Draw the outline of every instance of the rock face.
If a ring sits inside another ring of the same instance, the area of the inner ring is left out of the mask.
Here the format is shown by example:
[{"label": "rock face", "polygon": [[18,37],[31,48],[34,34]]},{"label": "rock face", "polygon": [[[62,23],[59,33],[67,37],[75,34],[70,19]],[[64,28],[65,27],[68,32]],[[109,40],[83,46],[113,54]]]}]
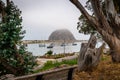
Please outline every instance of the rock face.
[{"label": "rock face", "polygon": [[66,29],[59,29],[61,30],[57,30],[51,33],[50,37],[49,35],[49,40],[64,40],[69,41],[69,40],[73,41],[76,40],[72,33],[68,30]]}]

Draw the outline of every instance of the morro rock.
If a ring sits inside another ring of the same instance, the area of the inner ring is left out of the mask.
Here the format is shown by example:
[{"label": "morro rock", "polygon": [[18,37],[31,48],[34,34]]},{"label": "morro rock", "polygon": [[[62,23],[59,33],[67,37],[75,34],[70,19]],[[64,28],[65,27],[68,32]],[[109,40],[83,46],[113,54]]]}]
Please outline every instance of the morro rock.
[{"label": "morro rock", "polygon": [[49,36],[49,40],[62,40],[71,41],[75,41],[76,40],[72,33],[68,30],[66,29],[59,29],[61,30],[56,30],[50,34],[52,35]]}]

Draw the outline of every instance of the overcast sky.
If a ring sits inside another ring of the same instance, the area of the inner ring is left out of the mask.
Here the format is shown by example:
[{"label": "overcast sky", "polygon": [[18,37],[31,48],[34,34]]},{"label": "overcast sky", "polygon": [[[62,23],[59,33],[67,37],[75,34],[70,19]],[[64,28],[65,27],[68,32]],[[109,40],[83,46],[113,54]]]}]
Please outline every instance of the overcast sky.
[{"label": "overcast sky", "polygon": [[[81,39],[88,39],[88,36],[85,36],[79,33],[78,34],[77,25],[78,19],[80,15],[80,13],[78,9],[68,0],[13,0],[13,1],[18,7],[22,12],[23,23],[21,24],[24,26],[23,29],[26,30],[25,38],[23,39],[28,40],[33,40],[48,39],[49,35],[55,30],[57,29],[61,29],[65,28],[71,31],[75,37],[75,38],[80,40]],[[80,0],[82,4],[85,4],[85,1],[87,0]]]}]

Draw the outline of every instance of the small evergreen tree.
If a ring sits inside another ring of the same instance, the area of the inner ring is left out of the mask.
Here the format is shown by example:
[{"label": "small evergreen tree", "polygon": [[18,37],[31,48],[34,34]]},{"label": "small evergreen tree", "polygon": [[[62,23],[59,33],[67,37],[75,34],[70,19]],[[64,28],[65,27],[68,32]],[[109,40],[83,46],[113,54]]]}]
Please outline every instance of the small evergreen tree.
[{"label": "small evergreen tree", "polygon": [[21,40],[22,40],[24,36],[22,35],[26,32],[22,30],[21,22],[22,22],[21,12],[17,7],[17,5],[16,7],[12,1],[10,2],[9,3],[5,8],[4,6],[4,9],[5,15],[1,17],[3,17],[1,22],[0,23],[0,76],[6,74],[10,73],[16,75],[23,75],[28,73],[32,71],[32,69],[36,64],[35,59],[32,55],[32,54],[26,51],[24,46],[22,45]]}]

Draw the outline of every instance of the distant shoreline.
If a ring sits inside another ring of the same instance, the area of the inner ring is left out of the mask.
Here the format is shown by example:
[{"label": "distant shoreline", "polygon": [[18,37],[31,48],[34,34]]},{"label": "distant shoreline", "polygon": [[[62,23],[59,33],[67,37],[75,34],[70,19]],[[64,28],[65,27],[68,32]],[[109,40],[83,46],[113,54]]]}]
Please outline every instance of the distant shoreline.
[{"label": "distant shoreline", "polygon": [[[25,44],[30,44],[41,43],[45,43],[58,42],[59,43],[60,42],[64,42],[64,41],[65,40],[23,40],[22,43]],[[87,43],[89,41],[87,40],[76,40],[72,41],[74,40],[70,41],[72,40],[68,40],[66,41],[65,42],[68,43],[79,42],[83,42]]]}]

